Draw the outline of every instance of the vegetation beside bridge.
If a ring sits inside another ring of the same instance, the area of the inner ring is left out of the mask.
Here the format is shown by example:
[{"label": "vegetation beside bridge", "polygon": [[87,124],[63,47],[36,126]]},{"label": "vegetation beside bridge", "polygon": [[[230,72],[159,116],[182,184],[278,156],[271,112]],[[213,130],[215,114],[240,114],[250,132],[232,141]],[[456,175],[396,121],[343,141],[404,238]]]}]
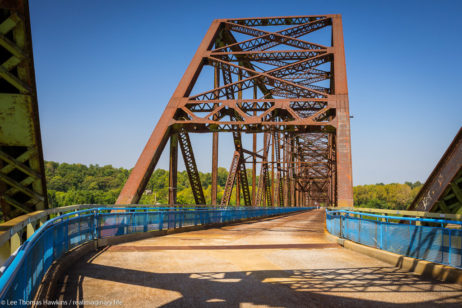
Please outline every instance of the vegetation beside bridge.
[{"label": "vegetation beside bridge", "polygon": [[[123,185],[128,177],[130,170],[122,168],[116,168],[109,165],[104,166],[60,163],[50,161],[45,164],[49,201],[54,208],[74,204],[110,204],[114,203]],[[421,182],[400,184],[396,183],[388,184],[362,185],[354,187],[354,200],[355,206],[388,209],[406,209],[421,187]],[[168,193],[168,171],[161,169],[156,169],[147,186],[140,203],[145,204],[166,204]],[[178,203],[185,204],[193,204],[194,200],[186,171],[178,172]],[[211,184],[211,174],[199,172],[206,200],[210,200]],[[218,201],[221,199],[228,172],[225,168],[218,168]],[[236,204],[234,193],[230,204]],[[249,182],[251,178],[249,173]]]}]

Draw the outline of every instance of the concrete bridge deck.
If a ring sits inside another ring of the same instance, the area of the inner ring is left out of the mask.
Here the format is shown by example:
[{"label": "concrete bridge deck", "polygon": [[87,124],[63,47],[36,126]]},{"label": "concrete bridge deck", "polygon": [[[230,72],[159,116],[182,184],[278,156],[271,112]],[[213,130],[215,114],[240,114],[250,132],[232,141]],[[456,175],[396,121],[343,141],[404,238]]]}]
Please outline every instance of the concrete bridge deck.
[{"label": "concrete bridge deck", "polygon": [[366,307],[426,306],[462,307],[462,286],[425,279],[414,274],[401,271],[390,265],[364,255],[346,249],[328,241],[324,229],[324,211],[317,211],[206,230],[182,233],[111,246],[76,263],[63,280],[59,300],[113,301],[113,307],[257,307]]}]

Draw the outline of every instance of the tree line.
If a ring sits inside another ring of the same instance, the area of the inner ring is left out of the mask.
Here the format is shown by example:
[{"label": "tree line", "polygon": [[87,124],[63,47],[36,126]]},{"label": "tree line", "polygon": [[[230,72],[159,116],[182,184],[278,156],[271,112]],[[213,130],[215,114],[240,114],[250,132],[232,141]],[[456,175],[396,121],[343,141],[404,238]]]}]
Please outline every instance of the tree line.
[{"label": "tree line", "polygon": [[[105,166],[61,163],[47,161],[45,167],[49,201],[52,207],[58,207],[75,204],[114,204],[120,191],[128,177],[130,170],[112,167],[110,164]],[[374,208],[395,209],[405,209],[410,204],[422,185],[420,182],[406,182],[402,184],[397,183],[387,184],[380,183],[373,185],[365,185],[355,186],[353,190],[355,206]],[[166,204],[168,200],[169,183],[168,171],[161,169],[156,169],[147,184],[145,192],[140,200],[140,204]],[[178,172],[177,193],[177,203],[182,204],[195,204],[187,173],[187,171]],[[225,168],[218,168],[217,187],[219,202],[222,197],[228,173]],[[210,200],[212,179],[210,173],[199,173],[206,200]],[[231,204],[236,204],[235,193],[232,194]]]},{"label": "tree line", "polygon": [[[122,168],[115,168],[110,165],[105,165],[107,166],[60,163],[48,161],[45,164],[49,203],[54,207],[59,207],[74,204],[114,204],[120,191],[128,177],[130,170]],[[168,200],[169,184],[168,171],[161,169],[156,169],[150,179],[147,185],[144,193],[140,201],[141,204],[167,204]],[[177,181],[177,202],[180,204],[194,204],[194,199],[186,171],[178,172]],[[228,172],[225,168],[218,168],[217,187],[219,202],[221,199],[228,174]],[[211,190],[211,174],[199,172],[201,182],[206,200],[210,200]],[[231,203],[235,203],[235,197],[231,199]]]},{"label": "tree line", "polygon": [[353,187],[354,201],[355,206],[367,208],[392,209],[397,210],[406,210],[422,187],[422,183],[418,181],[414,183],[410,182],[406,182],[403,184],[396,183],[386,184],[380,183],[373,185],[361,185]]}]

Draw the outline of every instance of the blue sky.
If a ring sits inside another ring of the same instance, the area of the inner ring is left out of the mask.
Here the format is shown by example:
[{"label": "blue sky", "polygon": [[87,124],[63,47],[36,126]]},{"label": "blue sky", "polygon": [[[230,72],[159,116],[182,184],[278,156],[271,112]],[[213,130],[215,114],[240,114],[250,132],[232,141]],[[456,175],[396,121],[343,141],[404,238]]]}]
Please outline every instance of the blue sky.
[{"label": "blue sky", "polygon": [[[462,100],[458,94],[462,85],[462,43],[460,39],[462,1],[405,1],[271,1],[182,1],[56,0],[30,0],[31,20],[41,125],[45,159],[61,162],[95,164],[129,168],[133,166],[213,18],[224,18],[293,15],[342,14],[343,20],[350,102],[353,166],[354,185],[382,182],[397,182],[425,180],[462,124]],[[211,134],[192,137],[200,170],[209,171]],[[227,145],[232,137],[224,136],[220,142],[220,165],[228,168],[231,157]],[[166,169],[169,164],[164,154],[157,167]]]}]

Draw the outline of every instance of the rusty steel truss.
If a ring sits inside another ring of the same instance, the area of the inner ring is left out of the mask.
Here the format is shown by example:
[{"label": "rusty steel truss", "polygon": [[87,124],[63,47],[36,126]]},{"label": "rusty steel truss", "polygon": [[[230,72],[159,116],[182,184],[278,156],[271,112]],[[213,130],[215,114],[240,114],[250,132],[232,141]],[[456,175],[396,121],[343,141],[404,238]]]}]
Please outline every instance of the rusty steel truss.
[{"label": "rusty steel truss", "polygon": [[[118,198],[116,204],[130,204],[138,202],[166,144],[170,139],[170,186],[169,203],[176,204],[176,183],[179,142],[196,204],[206,203],[217,204],[218,139],[220,134],[228,132],[233,134],[235,153],[222,204],[228,204],[232,188],[236,187],[236,203],[251,206],[307,206],[312,205],[353,206],[349,108],[341,15],[309,16],[227,19],[214,20],[156,126]],[[213,133],[211,201],[205,201],[188,133]],[[208,72],[211,76],[210,86],[198,90],[198,81]],[[245,149],[243,141],[244,136],[252,137],[253,149]],[[263,149],[257,149],[257,138],[262,138]],[[328,43],[314,43],[324,38]]]},{"label": "rusty steel truss", "polygon": [[0,0],[0,7],[0,198],[1,210],[5,220],[27,213],[48,208],[43,158],[39,122],[31,37],[29,12],[27,0]]},{"label": "rusty steel truss", "polygon": [[431,212],[437,212],[449,214],[462,214],[462,128],[460,128],[457,134],[440,160],[407,210],[413,210]]}]

